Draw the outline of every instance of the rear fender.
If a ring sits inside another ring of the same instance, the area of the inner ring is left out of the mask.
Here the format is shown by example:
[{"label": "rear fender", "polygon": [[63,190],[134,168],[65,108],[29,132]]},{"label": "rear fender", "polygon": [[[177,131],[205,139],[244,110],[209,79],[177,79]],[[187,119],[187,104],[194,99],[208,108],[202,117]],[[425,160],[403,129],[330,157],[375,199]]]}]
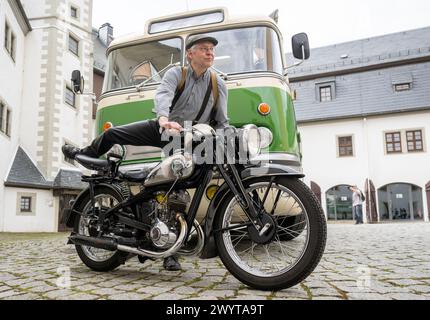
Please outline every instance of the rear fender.
[{"label": "rear fender", "polygon": [[[88,187],[81,192],[75,200],[71,208],[66,210],[65,217],[66,215],[66,226],[70,228],[73,228],[75,224],[75,220],[81,213],[80,209],[81,205],[81,202],[90,197],[90,188]],[[115,186],[114,185],[102,183],[103,184],[98,184],[94,186],[94,192],[96,193],[98,189],[104,188],[108,188],[113,190],[114,192],[118,193],[118,195],[122,200],[121,190]]]}]

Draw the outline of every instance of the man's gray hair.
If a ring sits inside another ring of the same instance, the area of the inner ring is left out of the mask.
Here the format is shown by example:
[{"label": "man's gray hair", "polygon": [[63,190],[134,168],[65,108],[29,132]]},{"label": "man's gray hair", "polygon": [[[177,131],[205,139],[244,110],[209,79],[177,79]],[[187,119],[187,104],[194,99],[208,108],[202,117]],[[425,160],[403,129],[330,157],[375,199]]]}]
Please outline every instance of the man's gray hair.
[{"label": "man's gray hair", "polygon": [[[187,52],[190,51],[195,51],[197,48],[197,44],[194,44],[191,48],[187,50]],[[191,61],[188,57],[187,55],[187,58],[186,58],[189,63],[191,63]]]}]

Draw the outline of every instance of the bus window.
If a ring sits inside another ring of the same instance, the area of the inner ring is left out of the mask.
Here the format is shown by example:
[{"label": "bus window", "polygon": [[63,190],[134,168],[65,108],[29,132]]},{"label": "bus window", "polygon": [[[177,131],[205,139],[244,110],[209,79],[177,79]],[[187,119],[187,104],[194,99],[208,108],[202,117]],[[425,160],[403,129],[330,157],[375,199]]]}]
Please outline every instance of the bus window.
[{"label": "bus window", "polygon": [[279,39],[277,34],[274,30],[267,27],[254,27],[248,28],[232,29],[208,33],[207,34],[216,38],[219,42],[216,48],[216,53],[214,67],[219,70],[228,74],[264,71],[274,72],[282,75],[283,71],[281,49]]},{"label": "bus window", "polygon": [[172,63],[180,62],[182,58],[182,41],[179,37],[173,39],[157,41],[127,47],[114,50],[109,54],[103,92],[125,88],[138,85],[144,81],[150,79],[149,84],[159,83],[164,75],[157,73]]},{"label": "bus window", "polygon": [[220,11],[216,11],[218,12],[208,13],[202,14],[189,17],[185,17],[159,22],[154,22],[150,25],[149,29],[149,33],[151,34],[180,29],[189,27],[206,25],[210,24],[219,23],[224,20],[224,13]]}]

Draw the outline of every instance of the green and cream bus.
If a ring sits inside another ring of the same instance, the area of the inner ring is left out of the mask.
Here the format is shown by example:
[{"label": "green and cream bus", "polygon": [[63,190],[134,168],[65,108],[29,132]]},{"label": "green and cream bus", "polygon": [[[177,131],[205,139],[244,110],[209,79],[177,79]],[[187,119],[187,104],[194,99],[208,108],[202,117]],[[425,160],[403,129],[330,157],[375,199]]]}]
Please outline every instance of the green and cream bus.
[{"label": "green and cream bus", "polygon": [[[113,40],[107,51],[108,59],[102,94],[98,103],[96,122],[96,136],[111,127],[156,117],[154,102],[155,92],[165,72],[174,65],[187,65],[185,46],[187,38],[193,35],[204,33],[215,37],[219,41],[213,69],[224,79],[228,90],[228,115],[232,126],[239,127],[251,123],[259,127],[262,138],[262,148],[264,152],[259,156],[268,161],[290,166],[294,171],[301,172],[300,138],[297,129],[292,95],[286,75],[287,68],[283,48],[283,38],[275,21],[268,17],[246,18],[235,19],[230,17],[226,8],[214,8],[159,18],[148,21],[143,34],[127,36]],[[161,150],[157,148],[128,146],[124,165],[130,168],[160,162]],[[303,47],[296,48],[299,54],[309,54],[307,39],[301,43]]]}]

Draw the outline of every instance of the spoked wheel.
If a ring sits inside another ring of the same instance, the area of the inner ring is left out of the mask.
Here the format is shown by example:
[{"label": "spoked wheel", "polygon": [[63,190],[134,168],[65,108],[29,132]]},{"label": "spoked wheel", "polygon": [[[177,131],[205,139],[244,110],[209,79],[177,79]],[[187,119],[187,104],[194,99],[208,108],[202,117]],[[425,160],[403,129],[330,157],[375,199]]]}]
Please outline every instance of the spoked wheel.
[{"label": "spoked wheel", "polygon": [[[87,197],[79,204],[78,210],[83,213],[75,222],[74,232],[81,235],[97,237],[98,233],[97,231],[98,215],[99,213],[104,212],[118,204],[122,200],[121,196],[111,189],[108,188],[104,189],[96,189],[95,194],[95,209],[96,215],[93,215],[91,198]],[[116,251],[112,251],[81,245],[75,245],[78,254],[82,261],[90,268],[96,271],[110,271],[116,268],[125,261],[126,253]],[[105,237],[108,235],[102,235]]]},{"label": "spoked wheel", "polygon": [[270,177],[261,177],[248,182],[245,186],[257,210],[270,215],[276,223],[276,231],[272,238],[262,244],[254,241],[250,233],[254,227],[239,204],[237,198],[232,194],[227,195],[215,219],[214,230],[222,230],[215,233],[215,237],[220,257],[227,269],[238,279],[249,286],[263,290],[279,290],[293,286],[304,280],[315,268],[319,262],[325,249],[326,237],[326,223],[324,214],[316,198],[306,185],[299,180],[285,177],[277,177],[274,182],[270,185]]}]

